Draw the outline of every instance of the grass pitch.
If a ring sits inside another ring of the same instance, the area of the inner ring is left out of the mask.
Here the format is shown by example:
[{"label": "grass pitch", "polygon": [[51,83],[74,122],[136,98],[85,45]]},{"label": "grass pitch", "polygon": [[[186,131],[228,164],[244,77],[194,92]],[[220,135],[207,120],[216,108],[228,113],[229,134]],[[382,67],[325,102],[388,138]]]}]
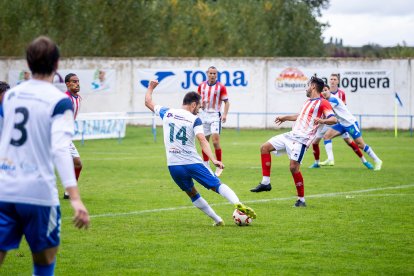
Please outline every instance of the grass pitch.
[{"label": "grass pitch", "polygon": [[[115,140],[86,141],[84,146],[76,143],[84,165],[79,184],[83,200],[92,216],[91,228],[86,231],[76,230],[71,223],[72,210],[67,201],[61,201],[62,215],[61,245],[57,260],[56,275],[142,275],[147,274],[180,275],[277,275],[318,274],[414,275],[414,236],[414,138],[405,133],[394,139],[392,131],[364,131],[364,138],[384,162],[382,171],[376,172],[367,170],[339,136],[334,141],[335,167],[308,169],[314,160],[311,150],[307,152],[301,169],[304,177],[307,208],[293,208],[296,193],[286,156],[272,157],[272,191],[256,194],[248,191],[261,181],[259,145],[280,132],[272,130],[242,130],[224,129],[221,139],[225,169],[220,179],[233,189],[242,201],[254,208],[259,217],[249,227],[239,227],[233,224],[231,217],[233,209],[224,198],[196,184],[200,193],[226,222],[226,226],[221,228],[212,227],[212,221],[192,205],[190,200],[173,182],[168,173],[162,137],[162,130],[158,129],[157,142],[153,142],[150,128],[127,127],[127,136],[120,144]],[[22,241],[20,249],[9,252],[0,271],[0,275],[28,275],[32,272],[31,255],[26,242]],[[324,147],[321,142],[321,160],[325,159]]]}]

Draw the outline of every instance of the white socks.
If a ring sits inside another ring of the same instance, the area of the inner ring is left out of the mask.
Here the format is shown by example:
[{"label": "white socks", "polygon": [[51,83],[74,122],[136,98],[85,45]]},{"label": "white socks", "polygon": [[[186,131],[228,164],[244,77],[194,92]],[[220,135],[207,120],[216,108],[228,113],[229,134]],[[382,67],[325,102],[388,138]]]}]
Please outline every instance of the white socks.
[{"label": "white socks", "polygon": [[222,221],[222,218],[218,216],[215,212],[210,206],[207,202],[206,200],[205,200],[200,196],[198,199],[193,202],[193,205],[198,208],[207,215],[215,221],[216,223]]},{"label": "white socks", "polygon": [[270,177],[268,176],[263,176],[262,179],[261,184],[267,185],[270,184]]},{"label": "white socks", "polygon": [[331,140],[330,142],[329,142],[325,144],[325,148],[327,155],[328,160],[332,160],[332,161],[334,160],[333,147]]},{"label": "white socks", "polygon": [[239,199],[232,189],[225,184],[222,183],[219,187],[218,193],[228,200],[230,203],[235,204],[240,202]]}]

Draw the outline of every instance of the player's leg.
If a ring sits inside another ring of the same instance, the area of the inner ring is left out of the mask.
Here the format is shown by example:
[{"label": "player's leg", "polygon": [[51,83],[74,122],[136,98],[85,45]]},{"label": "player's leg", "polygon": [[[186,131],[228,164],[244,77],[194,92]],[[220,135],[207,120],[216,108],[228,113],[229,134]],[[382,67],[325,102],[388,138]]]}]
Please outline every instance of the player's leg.
[{"label": "player's leg", "polygon": [[54,247],[52,248],[48,248],[40,252],[32,254],[33,258],[33,271],[34,269],[33,275],[54,275],[54,273],[56,262],[56,257],[58,249],[58,247]]},{"label": "player's leg", "polygon": [[25,222],[23,229],[26,239],[32,252],[33,260],[33,275],[54,275],[54,273],[56,262],[56,256],[59,244],[60,244],[60,227],[61,215],[59,206],[42,206],[27,204],[17,204],[16,209],[20,216]]},{"label": "player's leg", "polygon": [[[203,128],[205,136],[207,141],[210,142],[210,137],[212,133],[211,130],[211,123],[207,122],[203,122]],[[203,151],[202,150],[203,161],[205,165],[209,168],[210,166],[209,162],[209,158],[205,152]]]},{"label": "player's leg", "polygon": [[262,179],[258,186],[257,186],[249,191],[254,192],[270,191],[272,188],[270,183],[271,163],[271,152],[276,152],[277,155],[284,153],[284,141],[283,135],[278,135],[269,139],[266,143],[262,144],[260,149],[261,155],[262,177]]},{"label": "player's leg", "polygon": [[322,166],[333,166],[334,164],[334,159],[333,150],[332,139],[340,135],[345,131],[341,125],[337,124],[328,129],[323,138],[324,138],[324,143],[327,156],[327,160],[324,161],[319,163]]},{"label": "player's leg", "polygon": [[320,168],[319,161],[320,163],[320,152],[319,143],[321,139],[320,137],[315,137],[315,138],[312,143],[312,146],[314,158],[314,163],[308,168]]},{"label": "player's leg", "polygon": [[286,142],[286,150],[289,157],[290,161],[289,167],[294,181],[297,192],[298,199],[295,203],[294,207],[306,207],[305,199],[304,194],[304,182],[303,177],[300,171],[300,166],[301,164],[307,149],[306,145],[297,142],[289,139]]},{"label": "player's leg", "polygon": [[[360,159],[363,164],[369,169],[373,169],[373,167],[371,163],[367,161],[356,143],[352,139],[348,137],[344,137],[344,134],[343,137],[344,140],[347,144],[355,153]],[[346,133],[346,134],[350,135],[347,133]]]},{"label": "player's leg", "polygon": [[7,251],[4,251],[0,250],[0,268],[4,260],[7,253]]},{"label": "player's leg", "polygon": [[185,165],[190,173],[191,177],[194,179],[206,188],[216,192],[228,200],[232,204],[233,204],[235,208],[244,213],[251,218],[255,219],[256,215],[255,211],[250,207],[247,206],[240,202],[239,198],[236,194],[230,187],[225,184],[220,182],[220,180],[217,176],[213,174],[211,170],[205,168],[205,166],[201,166],[201,164],[195,164],[191,165]]},{"label": "player's leg", "polygon": [[22,225],[18,215],[15,210],[15,203],[0,202],[0,268],[6,256],[8,251],[14,249],[18,248],[22,238],[23,234]]},{"label": "player's leg", "polygon": [[[224,225],[222,218],[218,216],[208,203],[198,192],[195,187],[189,171],[187,167],[192,165],[178,165],[176,166],[169,166],[170,175],[178,186],[189,196],[194,206],[198,208],[208,216],[213,219],[217,226],[222,224]],[[207,167],[200,164],[198,165],[208,171]]]},{"label": "player's leg", "polygon": [[[213,121],[211,125],[211,130],[212,136],[211,134],[213,146],[215,150],[216,159],[219,161],[222,161],[222,149],[220,145],[221,122],[221,119],[219,113],[218,113],[214,115]],[[215,173],[219,177],[223,171],[223,169],[217,167]]]},{"label": "player's leg", "polygon": [[354,138],[355,142],[357,143],[359,148],[362,149],[373,159],[374,163],[374,170],[377,171],[381,170],[382,164],[383,163],[381,159],[377,156],[373,149],[369,145],[365,144],[364,140],[363,139],[361,135],[360,137],[356,138]]},{"label": "player's leg", "polygon": [[[71,155],[73,159],[75,174],[76,180],[78,181],[82,168],[82,164],[79,153],[76,147],[72,142],[69,147]],[[64,194],[63,199],[69,199],[69,195],[65,190]]]},{"label": "player's leg", "polygon": [[352,137],[360,149],[364,150],[374,161],[374,170],[376,171],[381,170],[382,164],[382,160],[377,156],[372,148],[366,144],[365,143],[362,137],[362,133],[359,127],[358,122],[355,122],[354,124],[346,128],[347,131]]}]

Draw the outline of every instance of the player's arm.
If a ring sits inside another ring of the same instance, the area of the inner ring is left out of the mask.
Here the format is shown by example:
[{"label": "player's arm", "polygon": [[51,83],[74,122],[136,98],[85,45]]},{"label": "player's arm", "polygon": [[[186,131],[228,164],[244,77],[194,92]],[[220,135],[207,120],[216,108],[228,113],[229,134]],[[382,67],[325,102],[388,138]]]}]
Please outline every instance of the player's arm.
[{"label": "player's arm", "polygon": [[152,94],[155,88],[159,84],[157,80],[151,80],[148,86],[148,88],[145,97],[145,106],[153,112],[154,112],[155,103],[153,102],[152,98]]},{"label": "player's arm", "polygon": [[337,118],[333,115],[335,114],[332,114],[328,115],[328,117],[324,119],[320,118],[315,118],[315,123],[319,124],[323,124],[332,125],[337,123]]},{"label": "player's arm", "polygon": [[75,213],[74,218],[74,223],[76,227],[80,228],[84,227],[87,228],[89,224],[89,215],[87,209],[81,201],[74,172],[73,160],[70,154],[69,149],[74,129],[74,123],[72,107],[72,103],[69,98],[61,100],[56,106],[52,115],[51,137],[52,155],[53,161],[61,179],[61,183],[69,194],[72,207]]},{"label": "player's arm", "polygon": [[227,119],[227,115],[229,110],[230,104],[229,100],[227,99],[225,100],[224,101],[224,111],[222,117],[222,122],[225,123]]},{"label": "player's arm", "polygon": [[203,133],[197,133],[196,136],[200,144],[201,148],[205,154],[206,154],[216,167],[218,167],[222,169],[224,168],[224,166],[221,161],[216,160],[211,150],[209,142],[206,139]]},{"label": "player's arm", "polygon": [[275,118],[275,123],[279,125],[284,122],[287,121],[296,121],[296,118],[297,120],[299,114],[292,114],[294,115],[289,115],[279,116]]}]

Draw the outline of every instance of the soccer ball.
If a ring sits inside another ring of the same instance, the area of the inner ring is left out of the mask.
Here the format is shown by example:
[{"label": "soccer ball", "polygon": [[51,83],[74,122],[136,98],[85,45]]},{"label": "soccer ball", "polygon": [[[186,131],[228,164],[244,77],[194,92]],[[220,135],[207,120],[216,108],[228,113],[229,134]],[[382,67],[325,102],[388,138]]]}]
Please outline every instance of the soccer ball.
[{"label": "soccer ball", "polygon": [[233,213],[233,219],[235,224],[239,226],[247,226],[251,224],[252,220],[253,219],[247,216],[247,215],[240,211],[236,209]]}]

